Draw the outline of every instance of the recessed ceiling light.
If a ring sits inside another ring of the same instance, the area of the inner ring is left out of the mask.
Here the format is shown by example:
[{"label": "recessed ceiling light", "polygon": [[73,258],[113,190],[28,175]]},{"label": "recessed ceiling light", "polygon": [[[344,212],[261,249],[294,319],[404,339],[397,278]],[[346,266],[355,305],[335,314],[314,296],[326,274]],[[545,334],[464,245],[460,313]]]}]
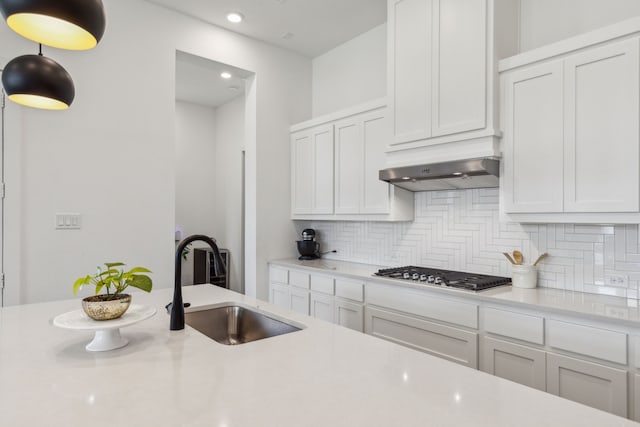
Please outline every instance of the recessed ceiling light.
[{"label": "recessed ceiling light", "polygon": [[235,23],[239,23],[243,21],[244,17],[241,13],[237,12],[228,13],[226,17],[229,22]]},{"label": "recessed ceiling light", "polygon": [[229,85],[228,90],[232,91],[236,92],[234,91],[239,91],[240,88],[237,86],[230,86]]},{"label": "recessed ceiling light", "polygon": [[220,77],[224,79],[230,79],[232,77],[231,73],[225,71],[220,74]]}]

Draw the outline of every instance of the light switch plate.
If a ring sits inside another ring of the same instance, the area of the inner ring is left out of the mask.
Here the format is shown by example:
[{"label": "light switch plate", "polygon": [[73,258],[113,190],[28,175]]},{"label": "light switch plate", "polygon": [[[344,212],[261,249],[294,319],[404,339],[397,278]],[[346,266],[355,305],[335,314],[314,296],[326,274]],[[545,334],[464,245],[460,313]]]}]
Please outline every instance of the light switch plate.
[{"label": "light switch plate", "polygon": [[67,230],[72,229],[81,229],[81,215],[78,213],[56,213],[55,218],[55,229]]}]

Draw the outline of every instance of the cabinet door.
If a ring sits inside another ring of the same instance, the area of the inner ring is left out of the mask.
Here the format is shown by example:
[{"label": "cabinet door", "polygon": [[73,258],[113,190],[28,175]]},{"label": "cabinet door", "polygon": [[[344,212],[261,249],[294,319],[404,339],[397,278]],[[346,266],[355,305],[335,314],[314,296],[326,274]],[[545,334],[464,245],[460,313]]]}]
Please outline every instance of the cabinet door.
[{"label": "cabinet door", "polygon": [[502,183],[504,210],[508,213],[563,212],[563,135],[562,62],[557,61],[510,72],[502,76],[503,102],[503,127],[504,175]]},{"label": "cabinet door", "polygon": [[364,332],[364,315],[363,304],[359,304],[338,299],[335,299],[335,314],[334,323],[360,332]]},{"label": "cabinet door", "polygon": [[301,313],[299,314],[309,315],[309,292],[303,289],[292,287],[290,287],[289,302],[289,308],[296,312]]},{"label": "cabinet door", "polygon": [[313,174],[312,169],[313,161],[313,140],[310,130],[294,133],[291,137],[291,178],[292,182],[291,189],[292,204],[291,208],[293,214],[308,214],[313,212]]},{"label": "cabinet door", "polygon": [[486,123],[486,55],[487,33],[487,9],[486,0],[433,0],[433,54],[431,62],[432,72],[432,107],[431,136],[438,136],[484,128]]},{"label": "cabinet door", "polygon": [[327,125],[314,128],[313,137],[314,141],[313,146],[313,206],[312,213],[319,214],[332,214],[334,210],[334,144],[333,125]]},{"label": "cabinet door", "polygon": [[640,46],[638,38],[571,55],[565,62],[565,157],[566,161],[565,178],[565,212],[637,212],[639,208],[640,183],[639,156],[640,70],[639,66]]},{"label": "cabinet door", "polygon": [[433,11],[432,0],[389,0],[388,5],[388,65],[388,93],[390,94],[393,135],[393,143],[396,144],[428,138],[431,134],[431,93],[432,21]]},{"label": "cabinet door", "polygon": [[292,183],[291,187],[292,203],[292,214],[333,214],[333,197],[334,193],[333,184],[334,144],[333,125],[324,125],[297,132],[291,136],[291,157]]},{"label": "cabinet door", "polygon": [[314,293],[312,292],[310,295],[310,316],[317,318],[333,323],[334,319],[334,309],[333,296],[329,295]]},{"label": "cabinet door", "polygon": [[367,306],[365,310],[365,333],[381,338],[455,362],[470,367],[477,368],[477,334],[459,329],[434,323],[424,320]]},{"label": "cabinet door", "polygon": [[290,307],[290,294],[288,285],[279,284],[275,283],[270,283],[269,302],[275,305],[289,309]]},{"label": "cabinet door", "polygon": [[341,121],[335,124],[335,146],[336,154],[335,159],[336,163],[335,176],[335,193],[336,201],[335,210],[336,214],[356,214],[360,213],[360,202],[362,191],[364,147],[364,143],[362,129],[362,120],[356,116]]},{"label": "cabinet door", "polygon": [[364,169],[362,179],[363,185],[361,199],[361,213],[368,214],[388,214],[390,211],[390,193],[391,189],[389,184],[379,179],[379,170],[386,168],[386,157],[385,150],[391,138],[387,113],[386,109],[376,110],[362,116],[362,130],[364,142],[363,165]]},{"label": "cabinet door", "polygon": [[486,337],[482,338],[481,368],[484,372],[544,391],[546,390],[546,365],[545,352],[528,347]]},{"label": "cabinet door", "polygon": [[625,417],[627,416],[627,371],[551,353],[547,353],[547,391],[552,394]]}]

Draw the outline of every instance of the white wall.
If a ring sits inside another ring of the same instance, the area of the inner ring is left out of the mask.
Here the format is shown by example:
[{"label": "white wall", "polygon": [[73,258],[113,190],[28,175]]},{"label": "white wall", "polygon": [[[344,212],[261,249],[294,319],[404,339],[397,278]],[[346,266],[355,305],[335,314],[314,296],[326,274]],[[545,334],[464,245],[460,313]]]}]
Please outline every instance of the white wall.
[{"label": "white wall", "polygon": [[[217,151],[216,136],[216,109],[187,102],[176,101],[176,130],[175,149],[176,171],[175,194],[175,224],[183,233],[183,238],[193,234],[202,234],[215,237],[215,224],[217,223],[215,198],[216,194],[215,184],[216,178],[214,163]],[[193,284],[193,251],[191,250],[182,266],[182,283],[186,285]],[[200,242],[195,242],[190,247],[198,247]]]},{"label": "white wall", "polygon": [[216,136],[216,112],[215,108],[177,101],[176,106],[176,201],[175,205],[176,225],[182,229],[185,237],[192,234],[214,235],[216,218],[215,187],[216,177],[214,163],[217,151]]},{"label": "white wall", "polygon": [[314,117],[329,113],[355,105],[386,96],[386,24],[383,24],[349,41],[326,53],[313,59],[313,69],[312,112]]},{"label": "white wall", "polygon": [[640,1],[636,0],[521,0],[521,38],[520,43],[521,51],[526,51],[573,36],[640,15]]},{"label": "white wall", "polygon": [[[7,122],[7,127],[20,127],[6,143],[12,147],[20,144],[22,157],[8,158],[8,163],[19,161],[20,175],[7,191],[21,193],[11,208],[20,212],[21,223],[7,223],[9,249],[18,254],[6,268],[11,304],[70,298],[73,279],[94,270],[96,264],[115,259],[132,264],[147,266],[153,270],[156,288],[173,285],[175,151],[175,51],[179,50],[256,72],[255,107],[257,118],[247,149],[251,164],[258,165],[248,185],[255,231],[251,236],[259,241],[251,256],[258,261],[248,277],[249,292],[267,298],[267,259],[295,255],[290,243],[295,237],[295,228],[289,219],[289,193],[283,183],[289,181],[288,126],[310,116],[311,62],[306,58],[172,12],[140,0],[105,0],[108,30],[96,49],[86,52],[75,52],[44,48],[44,52],[64,65],[73,77],[76,87],[76,100],[69,111],[53,112],[10,106],[22,110],[22,120]],[[0,25],[1,56],[8,58],[36,51],[36,46],[11,32],[5,25]],[[75,231],[56,231],[53,227],[54,212],[78,212],[82,214],[83,229]],[[258,218],[257,211],[268,213]]]},{"label": "white wall", "polygon": [[[329,113],[374,99],[386,96],[386,24],[383,24],[313,59],[313,88],[312,111],[313,117]],[[640,15],[640,0],[512,0],[521,2],[520,33],[520,52],[525,51]]]},{"label": "white wall", "polygon": [[216,153],[214,169],[215,175],[215,201],[216,219],[213,236],[217,239],[218,246],[226,248],[230,251],[230,264],[228,268],[230,275],[230,288],[237,291],[242,291],[241,280],[242,245],[242,193],[242,161],[244,146],[245,104],[244,97],[239,97],[216,108]]}]

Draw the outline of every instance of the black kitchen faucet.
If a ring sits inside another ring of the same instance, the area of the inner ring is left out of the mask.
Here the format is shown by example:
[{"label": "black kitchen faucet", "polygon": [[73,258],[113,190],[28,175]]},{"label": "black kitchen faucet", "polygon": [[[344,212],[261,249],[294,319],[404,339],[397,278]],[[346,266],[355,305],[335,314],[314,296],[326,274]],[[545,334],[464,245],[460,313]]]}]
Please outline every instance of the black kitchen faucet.
[{"label": "black kitchen faucet", "polygon": [[173,301],[170,307],[170,330],[182,330],[185,326],[185,319],[184,306],[182,296],[181,270],[182,258],[182,254],[185,247],[190,243],[196,241],[204,241],[212,248],[214,256],[214,267],[218,275],[222,275],[226,274],[226,270],[215,241],[210,237],[203,235],[193,235],[186,238],[180,242],[176,250],[175,261],[175,276]]}]

